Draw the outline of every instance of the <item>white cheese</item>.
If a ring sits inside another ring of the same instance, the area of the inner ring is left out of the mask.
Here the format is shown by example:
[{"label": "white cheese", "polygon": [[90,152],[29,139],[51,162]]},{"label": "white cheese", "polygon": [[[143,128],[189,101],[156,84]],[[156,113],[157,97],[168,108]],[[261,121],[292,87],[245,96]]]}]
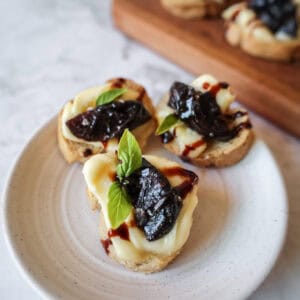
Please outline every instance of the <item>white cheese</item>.
[{"label": "white cheese", "polygon": [[[192,222],[192,215],[198,201],[197,196],[197,186],[194,186],[193,190],[184,198],[183,205],[173,229],[165,236],[155,241],[147,241],[142,231],[135,227],[129,227],[129,232],[130,242],[117,237],[112,237],[111,239],[117,255],[120,259],[129,261],[131,260],[135,263],[144,259],[148,255],[159,255],[163,256],[173,254],[181,248],[188,238]],[[113,180],[111,175],[116,171],[117,159],[115,155],[111,154],[99,154],[90,158],[84,165],[83,172],[88,188],[100,203],[107,229],[112,228],[108,217],[107,205],[108,201],[108,191]],[[180,165],[160,157],[145,155],[144,157],[157,168],[166,168]],[[173,187],[183,182],[185,179],[179,176],[168,176],[167,178]],[[134,219],[132,213],[126,220],[127,223]]]},{"label": "white cheese", "polygon": [[[204,74],[195,79],[192,83],[192,85],[195,89],[200,91],[202,92],[206,92],[210,90],[213,86],[218,84],[219,83],[216,78],[210,75],[206,74]],[[216,100],[223,113],[227,110],[231,103],[234,101],[235,97],[230,88],[231,87],[226,87],[228,88],[221,88],[216,95]],[[209,85],[206,89],[204,86],[205,83]]]},{"label": "white cheese", "polygon": [[261,26],[257,27],[254,27],[252,31],[252,33],[256,38],[261,40],[265,42],[270,42],[274,41],[275,36],[273,34],[266,26]]}]

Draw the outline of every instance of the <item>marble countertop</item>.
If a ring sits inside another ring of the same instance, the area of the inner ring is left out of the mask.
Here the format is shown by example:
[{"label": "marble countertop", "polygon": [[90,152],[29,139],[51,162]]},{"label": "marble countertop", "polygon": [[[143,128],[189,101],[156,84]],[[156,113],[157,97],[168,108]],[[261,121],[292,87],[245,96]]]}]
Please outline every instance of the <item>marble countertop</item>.
[{"label": "marble countertop", "polygon": [[[102,82],[109,77],[118,76],[131,77],[145,85],[153,98],[159,97],[174,80],[191,81],[192,75],[124,36],[114,29],[110,15],[110,1],[91,0],[87,1],[73,0],[47,0],[41,1],[21,0],[0,1],[0,43],[1,47],[0,54],[0,123],[0,190],[2,191],[10,166],[26,142],[41,125],[58,112],[64,102],[82,89]],[[290,215],[288,232],[284,249],[273,270],[259,288],[249,299],[255,300],[264,299],[300,299],[300,184],[300,141],[253,114],[251,115],[258,135],[264,139],[271,149],[280,167],[285,180],[289,199]],[[8,253],[2,234],[0,234],[0,299],[39,299],[38,295],[31,289],[20,275]]]}]

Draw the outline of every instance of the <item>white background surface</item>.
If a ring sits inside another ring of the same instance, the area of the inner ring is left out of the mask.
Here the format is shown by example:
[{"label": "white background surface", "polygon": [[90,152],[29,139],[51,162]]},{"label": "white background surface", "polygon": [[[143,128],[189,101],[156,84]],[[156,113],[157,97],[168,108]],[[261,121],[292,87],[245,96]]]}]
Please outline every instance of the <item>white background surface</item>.
[{"label": "white background surface", "polygon": [[[42,1],[22,0],[0,1],[0,165],[0,190],[4,187],[5,178],[12,163],[31,135],[52,116],[58,112],[62,105],[81,89],[101,83],[109,77],[118,76],[130,77],[145,85],[150,95],[154,98],[160,97],[174,80],[191,81],[192,76],[162,58],[125,37],[113,29],[110,17],[110,1],[103,0],[77,1],[46,0]],[[267,142],[279,164],[285,179],[289,198],[290,216],[287,240],[282,254],[272,272],[250,299],[300,299],[300,198],[300,154],[300,141],[253,115],[253,120],[257,133]],[[28,286],[19,273],[9,255],[1,232],[0,237],[0,299],[39,299],[38,295]],[[220,73],[219,79],[227,80]]]}]

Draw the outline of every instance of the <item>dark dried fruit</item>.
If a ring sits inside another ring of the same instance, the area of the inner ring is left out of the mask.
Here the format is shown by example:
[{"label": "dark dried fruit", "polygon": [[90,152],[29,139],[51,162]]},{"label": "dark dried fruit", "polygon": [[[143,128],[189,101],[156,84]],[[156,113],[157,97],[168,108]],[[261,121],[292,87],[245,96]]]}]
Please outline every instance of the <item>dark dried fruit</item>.
[{"label": "dark dried fruit", "polygon": [[291,2],[293,1],[287,0],[249,0],[249,7],[254,10],[260,19],[269,27],[271,31],[275,33],[279,32],[283,32],[293,37],[297,36],[298,27],[297,20],[297,12],[296,5]]},{"label": "dark dried fruit", "polygon": [[291,36],[296,36],[297,30],[298,30],[298,26],[297,21],[293,18],[291,18],[286,21],[279,27],[278,32],[283,32]]},{"label": "dark dried fruit", "polygon": [[111,103],[102,105],[81,114],[67,121],[66,124],[72,133],[78,138],[88,141],[100,141],[104,142],[115,137],[120,137],[125,129],[127,128],[131,130],[145,123],[151,119],[151,115],[149,113],[140,102],[128,100],[124,101],[120,100]]},{"label": "dark dried fruit", "polygon": [[[171,231],[175,223],[182,206],[182,200],[181,193],[171,186],[169,182],[165,176],[145,159],[143,159],[141,168],[137,170],[121,182],[125,188],[135,209],[135,220],[138,227],[143,230],[147,240],[152,241],[159,239]],[[197,176],[191,172],[194,176],[190,180],[190,189],[196,182]]]},{"label": "dark dried fruit", "polygon": [[231,139],[235,136],[233,131],[229,129],[228,122],[221,112],[220,108],[217,103],[214,94],[210,92],[202,93],[196,90],[192,87],[183,83],[175,82],[170,89],[170,96],[168,104],[170,107],[174,109],[177,116],[192,129],[202,135],[207,139],[213,139],[222,141],[226,141]]},{"label": "dark dried fruit", "polygon": [[163,143],[165,144],[170,142],[174,139],[174,135],[169,131],[168,131],[164,133],[160,135],[160,136],[162,143]]}]

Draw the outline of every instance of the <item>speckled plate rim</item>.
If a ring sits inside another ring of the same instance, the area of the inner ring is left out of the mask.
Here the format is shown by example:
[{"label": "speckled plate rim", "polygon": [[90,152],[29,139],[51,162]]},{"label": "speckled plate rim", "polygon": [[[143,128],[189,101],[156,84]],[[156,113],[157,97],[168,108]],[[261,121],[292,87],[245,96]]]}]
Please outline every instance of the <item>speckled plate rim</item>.
[{"label": "speckled plate rim", "polygon": [[4,234],[4,238],[11,257],[15,265],[24,279],[35,292],[41,297],[49,299],[53,298],[51,294],[39,284],[29,272],[27,272],[23,261],[21,257],[17,253],[14,248],[13,244],[13,240],[9,226],[8,213],[7,215],[8,207],[8,193],[11,181],[12,176],[17,169],[19,164],[23,157],[24,153],[30,146],[40,133],[46,128],[56,119],[57,119],[57,115],[54,115],[43,125],[33,132],[31,136],[28,140],[23,146],[21,150],[17,155],[14,161],[11,165],[6,177],[1,197],[2,201],[2,216],[3,224],[2,229]]},{"label": "speckled plate rim", "polygon": [[[37,292],[37,294],[43,298],[49,299],[53,299],[53,295],[44,288],[30,273],[26,271],[26,267],[21,256],[18,255],[13,245],[13,238],[9,227],[8,212],[8,200],[9,202],[8,194],[11,182],[12,175],[16,172],[18,166],[22,159],[24,154],[41,132],[57,119],[57,114],[51,118],[43,125],[33,133],[26,143],[24,144],[22,149],[17,156],[15,160],[12,164],[7,174],[1,197],[2,197],[2,214],[4,239],[10,254],[21,275],[31,288]],[[258,288],[272,270],[284,246],[288,224],[288,216],[289,214],[288,201],[285,183],[282,176],[280,169],[271,151],[264,141],[260,140],[264,145],[269,155],[269,158],[272,162],[277,173],[278,178],[278,182],[280,182],[280,186],[282,197],[282,208],[286,213],[282,215],[281,224],[281,231],[278,231],[277,239],[278,243],[277,250],[274,256],[273,262],[269,264],[257,279],[257,280],[250,285],[244,291],[240,293],[240,299],[246,299]]]}]

